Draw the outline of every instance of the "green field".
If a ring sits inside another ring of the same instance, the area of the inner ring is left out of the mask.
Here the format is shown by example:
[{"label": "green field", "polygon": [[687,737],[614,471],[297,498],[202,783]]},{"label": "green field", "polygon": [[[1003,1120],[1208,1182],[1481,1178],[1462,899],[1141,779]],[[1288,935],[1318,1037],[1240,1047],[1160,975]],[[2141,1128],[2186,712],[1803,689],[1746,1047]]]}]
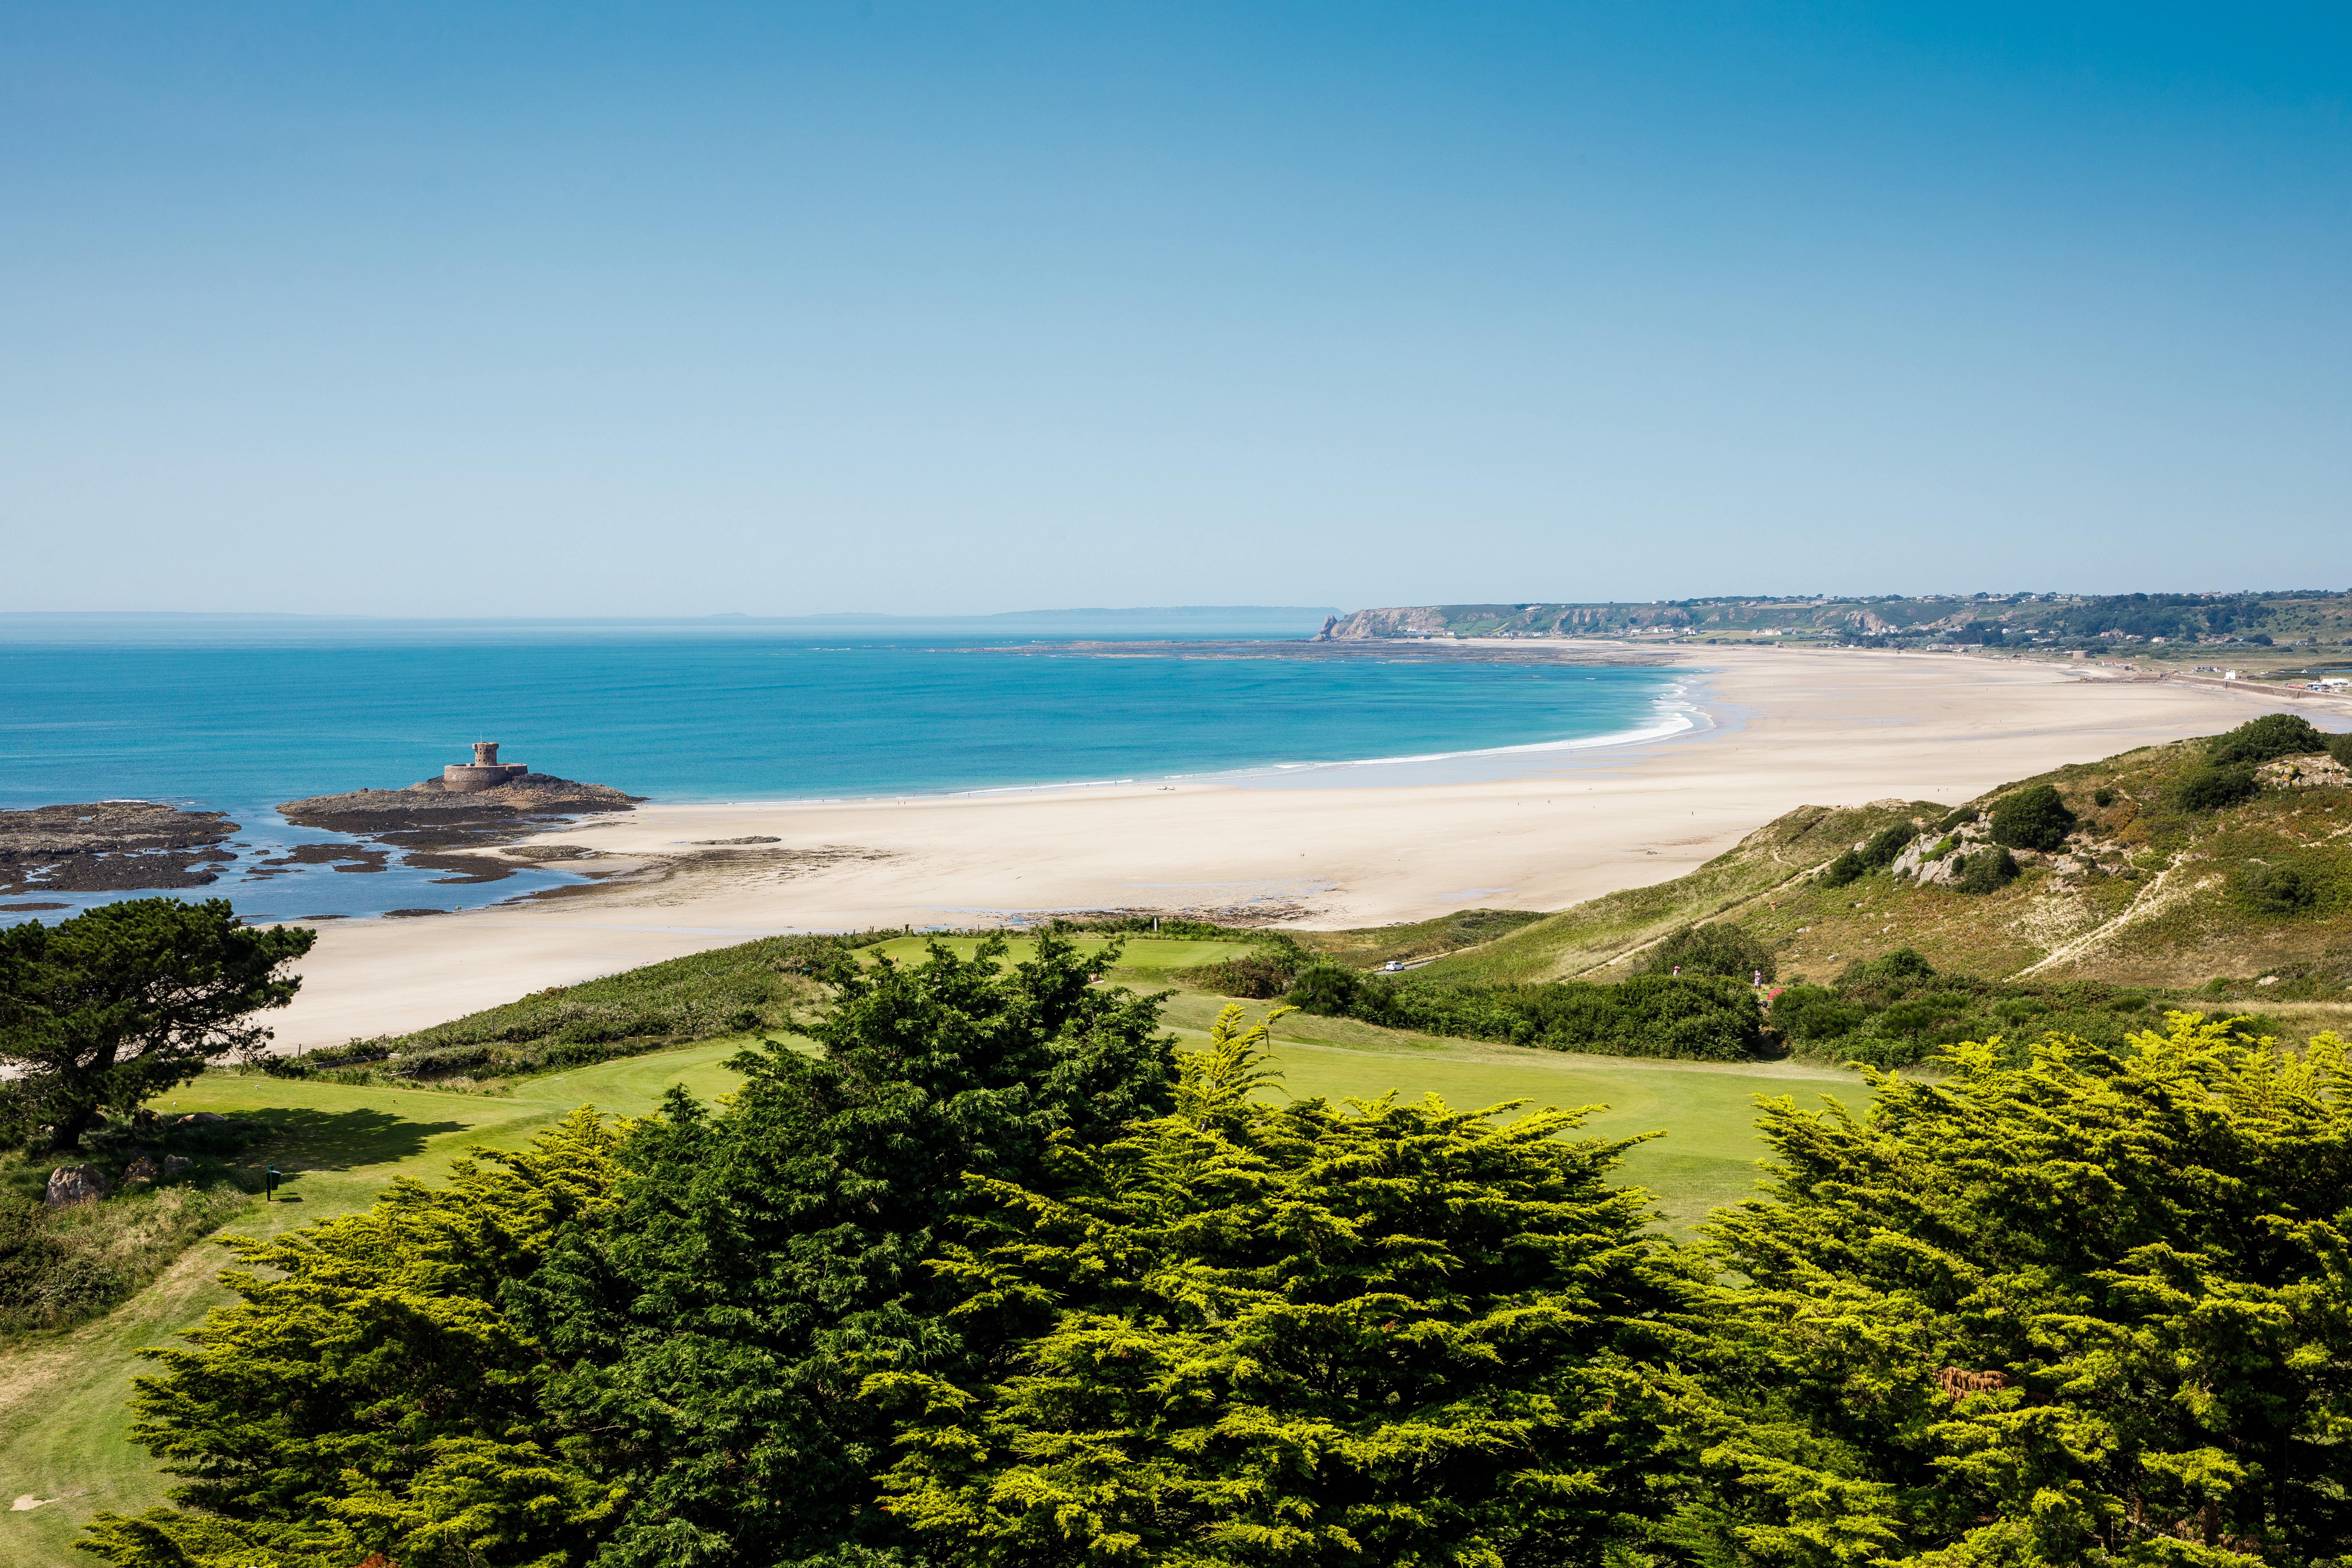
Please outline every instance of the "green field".
[{"label": "green field", "polygon": [[[1420,1037],[1347,1020],[1293,1016],[1277,1026],[1277,1058],[1288,1093],[1338,1098],[1435,1092],[1458,1108],[1526,1100],[1538,1105],[1608,1105],[1587,1124],[1597,1134],[1667,1133],[1632,1152],[1624,1178],[1652,1191],[1668,1225],[1682,1230],[1716,1205],[1745,1194],[1756,1177],[1753,1097],[1792,1093],[1809,1106],[1825,1090],[1858,1103],[1853,1079],[1836,1073],[1780,1064],[1732,1067],[1575,1056]],[[277,1136],[251,1152],[290,1173],[280,1205],[256,1204],[231,1229],[264,1235],[364,1205],[397,1175],[436,1180],[467,1147],[514,1148],[583,1100],[620,1115],[647,1111],[673,1082],[706,1098],[723,1092],[732,1077],[719,1065],[741,1042],[712,1042],[517,1081],[508,1093],[476,1094],[213,1073],[181,1089],[159,1109],[218,1110],[268,1121]],[[0,1568],[64,1568],[85,1560],[69,1544],[93,1510],[132,1511],[163,1500],[164,1479],[127,1439],[125,1402],[140,1347],[164,1343],[228,1296],[213,1279],[222,1259],[217,1246],[200,1243],[144,1292],[102,1320],[59,1334],[27,1337],[0,1350],[0,1497],[59,1500],[0,1515]],[[1210,963],[1246,951],[1246,944],[1133,939],[1123,967],[1146,972]],[[1167,1019],[1181,1041],[1202,1038],[1220,1000],[1187,991],[1171,998]],[[881,949],[919,957],[922,942],[908,940]]]},{"label": "green field", "polygon": [[[1254,950],[1254,943],[1141,936],[1121,938],[1123,944],[1118,967],[1127,971],[1157,972],[1211,964],[1246,955]],[[900,963],[919,963],[935,939],[960,957],[971,959],[982,939],[971,937],[904,937],[860,950],[861,955],[886,955]],[[1073,944],[1086,953],[1098,952],[1114,939],[1098,936],[1076,936]],[[1016,938],[1010,942],[1009,962],[1019,963],[1033,955],[1034,941]]]}]

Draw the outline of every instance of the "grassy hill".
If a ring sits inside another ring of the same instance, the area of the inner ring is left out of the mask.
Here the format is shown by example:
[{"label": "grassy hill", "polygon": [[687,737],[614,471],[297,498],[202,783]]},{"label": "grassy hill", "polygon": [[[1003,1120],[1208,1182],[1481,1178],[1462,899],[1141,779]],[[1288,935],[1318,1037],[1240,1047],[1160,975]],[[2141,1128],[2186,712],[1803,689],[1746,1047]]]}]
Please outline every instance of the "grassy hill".
[{"label": "grassy hill", "polygon": [[[1475,983],[1623,978],[1651,943],[1685,923],[1735,920],[1773,951],[1781,982],[1826,979],[1851,964],[1909,947],[1941,970],[1999,979],[2076,980],[2327,1008],[2352,1005],[2352,793],[2324,755],[2269,764],[2252,798],[2209,811],[2181,804],[2181,787],[2208,764],[2203,741],[2143,749],[2014,782],[1953,810],[1931,802],[1791,812],[1685,877],[1581,904],[1429,963],[1421,974]],[[2050,784],[2077,821],[2061,847],[2049,852],[2016,849],[2017,878],[1990,892],[1967,892],[1906,868],[1874,870],[1840,887],[1816,873],[1891,826],[1909,827],[1903,852],[1915,866],[1950,839],[1945,858],[1981,844],[1993,806],[2035,784]]]}]

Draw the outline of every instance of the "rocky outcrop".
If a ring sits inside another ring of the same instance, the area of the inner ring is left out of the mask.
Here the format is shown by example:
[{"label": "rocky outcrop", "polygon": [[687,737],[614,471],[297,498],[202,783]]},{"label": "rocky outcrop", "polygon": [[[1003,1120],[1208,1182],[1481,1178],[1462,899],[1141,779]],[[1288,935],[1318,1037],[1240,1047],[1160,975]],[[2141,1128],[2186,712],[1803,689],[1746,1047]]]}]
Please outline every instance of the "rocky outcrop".
[{"label": "rocky outcrop", "polygon": [[452,873],[446,881],[493,882],[514,874],[514,867],[488,858],[446,852],[484,848],[512,842],[545,826],[584,815],[627,811],[643,799],[610,787],[532,772],[491,789],[451,790],[437,777],[396,791],[369,789],[285,802],[277,808],[295,825],[348,835],[406,851],[404,864]]},{"label": "rocky outcrop", "polygon": [[2278,759],[2257,768],[2257,776],[2263,784],[2281,788],[2342,787],[2352,786],[2352,771],[2326,752]]},{"label": "rocky outcrop", "polygon": [[0,812],[0,893],[47,892],[93,892],[205,886],[216,880],[219,866],[236,858],[220,845],[241,828],[220,812],[189,811],[146,801],[111,800]]}]

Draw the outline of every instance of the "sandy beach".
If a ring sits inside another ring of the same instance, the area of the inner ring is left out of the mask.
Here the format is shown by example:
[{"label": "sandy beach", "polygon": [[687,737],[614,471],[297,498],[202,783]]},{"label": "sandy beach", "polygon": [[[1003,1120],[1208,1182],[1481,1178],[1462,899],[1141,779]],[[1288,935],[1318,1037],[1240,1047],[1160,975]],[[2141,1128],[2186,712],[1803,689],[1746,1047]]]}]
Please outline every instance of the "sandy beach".
[{"label": "sandy beach", "polygon": [[[841,801],[663,805],[561,830],[549,840],[597,851],[576,869],[625,873],[594,889],[541,903],[425,919],[385,919],[323,926],[296,1004],[272,1020],[282,1049],[419,1027],[542,988],[778,931],[985,924],[1035,911],[1122,909],[1240,910],[1300,926],[1341,927],[1406,921],[1470,906],[1544,910],[1684,873],[1790,808],[1894,797],[1957,803],[2016,777],[2146,744],[2224,730],[2281,700],[2167,681],[2087,679],[2068,668],[1978,658],[1747,649],[1674,650],[1707,725],[1671,738],[1591,751],[1481,758],[1450,780],[1442,767],[1332,770],[1297,778]],[[2346,729],[2352,708],[2315,701],[2305,710],[2326,729]]]}]

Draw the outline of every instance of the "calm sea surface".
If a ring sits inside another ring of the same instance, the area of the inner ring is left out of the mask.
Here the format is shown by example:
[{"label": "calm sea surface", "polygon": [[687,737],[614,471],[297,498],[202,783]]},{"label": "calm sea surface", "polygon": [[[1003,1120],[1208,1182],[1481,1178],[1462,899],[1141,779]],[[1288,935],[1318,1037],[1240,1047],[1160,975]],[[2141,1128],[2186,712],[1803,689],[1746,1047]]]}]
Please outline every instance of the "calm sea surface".
[{"label": "calm sea surface", "polygon": [[[1679,727],[1667,671],[1394,662],[1085,657],[1015,653],[987,642],[628,632],[574,629],[500,637],[493,628],[456,638],[376,635],[249,641],[0,643],[0,806],[132,796],[230,811],[253,858],[328,836],[289,828],[268,807],[280,799],[423,779],[485,739],[534,769],[676,802],[864,796],[1280,770],[1582,742]],[[565,879],[544,871],[461,889],[414,870],[340,874],[321,868],[257,883],[232,875],[191,897],[230,896],[254,918],[480,905]],[[1372,782],[1381,770],[1348,768],[1349,782]]]}]

